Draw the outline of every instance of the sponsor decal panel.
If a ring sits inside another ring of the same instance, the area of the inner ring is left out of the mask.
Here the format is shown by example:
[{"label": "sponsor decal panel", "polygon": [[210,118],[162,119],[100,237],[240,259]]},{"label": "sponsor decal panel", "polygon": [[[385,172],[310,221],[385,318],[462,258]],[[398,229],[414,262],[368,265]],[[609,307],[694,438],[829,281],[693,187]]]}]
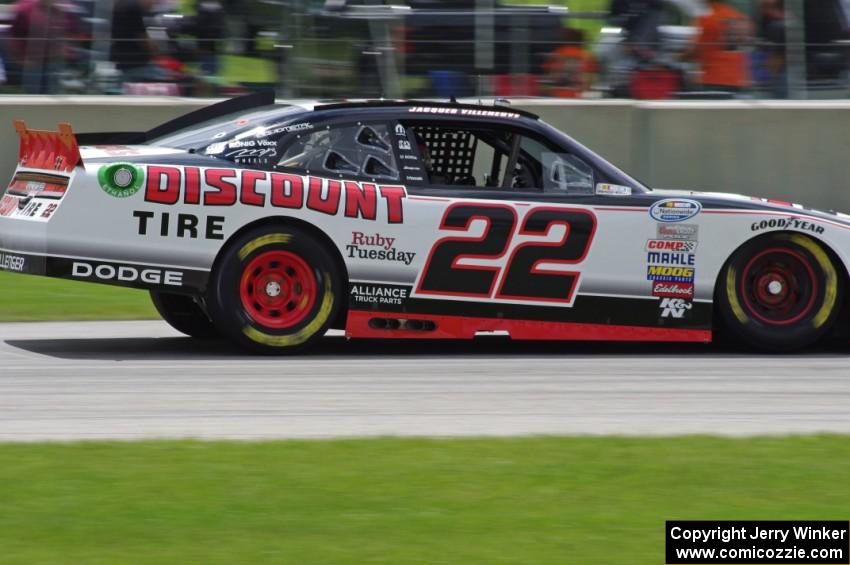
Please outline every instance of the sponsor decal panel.
[{"label": "sponsor decal panel", "polygon": [[91,281],[121,283],[132,285],[133,283],[152,286],[182,287],[184,276],[183,271],[156,267],[148,267],[137,265],[129,265],[81,261],[73,261],[71,269],[71,277]]},{"label": "sponsor decal panel", "polygon": [[0,252],[0,270],[19,272],[24,272],[26,268],[26,258],[19,255],[11,254],[3,252]]},{"label": "sponsor decal panel", "polygon": [[138,192],[144,183],[144,172],[141,167],[128,163],[117,163],[109,165],[103,165],[98,171],[98,180],[102,190],[111,196],[118,198],[126,198],[131,196]]},{"label": "sponsor decal panel", "polygon": [[652,287],[652,293],[654,297],[669,298],[678,298],[693,299],[694,295],[694,287],[693,283],[677,282],[668,282],[654,281]]},{"label": "sponsor decal panel", "polygon": [[222,216],[216,216],[210,215],[200,216],[184,213],[175,214],[167,212],[157,212],[145,210],[136,210],[131,213],[137,225],[137,234],[143,236],[152,236],[186,238],[193,239],[224,240],[224,226],[226,218]]},{"label": "sponsor decal panel", "polygon": [[664,318],[681,319],[685,318],[687,313],[692,309],[693,305],[691,302],[682,298],[662,298],[659,305],[660,318]]},{"label": "sponsor decal panel", "polygon": [[631,187],[620,185],[604,183],[597,183],[595,191],[596,195],[631,195],[632,191]]},{"label": "sponsor decal panel", "polygon": [[410,292],[410,287],[384,284],[356,282],[352,282],[350,286],[350,304],[353,308],[366,306],[383,305],[402,306],[408,299]]},{"label": "sponsor decal panel", "polygon": [[694,200],[682,199],[666,199],[654,203],[650,208],[649,212],[651,217],[655,220],[661,222],[667,222],[671,223],[684,221],[694,217],[700,212],[702,207],[700,203]]},{"label": "sponsor decal panel", "polygon": [[654,240],[648,240],[646,248],[647,252],[653,252],[662,251],[684,253],[694,253],[697,247],[697,242],[684,240],[669,240],[658,239]]},{"label": "sponsor decal panel", "polygon": [[493,110],[485,110],[464,108],[448,107],[439,107],[417,106],[409,109],[409,113],[421,113],[442,114],[467,116],[491,117],[516,119],[520,118],[520,114],[509,112]]},{"label": "sponsor decal panel", "polygon": [[647,265],[647,280],[653,281],[670,282],[680,282],[693,283],[695,270],[693,267],[656,265]]},{"label": "sponsor decal panel", "polygon": [[785,217],[781,218],[776,218],[766,219],[755,222],[751,225],[751,231],[755,232],[764,230],[783,229],[791,229],[801,231],[805,231],[818,234],[823,234],[826,229],[822,226],[814,223],[797,217]]},{"label": "sponsor decal panel", "polygon": [[304,210],[377,222],[379,216],[389,224],[403,223],[404,201],[407,195],[405,187],[400,185],[329,179],[311,176],[243,169],[184,167],[157,165],[148,165],[145,169],[144,200],[151,204],[172,205],[178,204],[228,207],[238,205]]},{"label": "sponsor decal panel", "polygon": [[657,251],[652,251],[647,253],[647,263],[651,265],[670,265],[674,266],[678,265],[695,266],[695,255],[691,253],[663,252]]},{"label": "sponsor decal panel", "polygon": [[69,183],[69,177],[53,174],[22,171],[16,174],[4,195],[0,199],[0,217],[4,217],[41,222],[46,222],[54,215],[67,191]]},{"label": "sponsor decal panel", "polygon": [[657,224],[657,239],[674,240],[679,240],[698,241],[698,230],[699,226],[695,224]]},{"label": "sponsor decal panel", "polygon": [[406,265],[410,265],[416,256],[416,252],[401,251],[396,249],[394,245],[397,238],[384,236],[378,233],[368,234],[354,230],[350,243],[346,244],[345,248],[347,258],[353,259],[372,260],[391,262],[400,262]]}]

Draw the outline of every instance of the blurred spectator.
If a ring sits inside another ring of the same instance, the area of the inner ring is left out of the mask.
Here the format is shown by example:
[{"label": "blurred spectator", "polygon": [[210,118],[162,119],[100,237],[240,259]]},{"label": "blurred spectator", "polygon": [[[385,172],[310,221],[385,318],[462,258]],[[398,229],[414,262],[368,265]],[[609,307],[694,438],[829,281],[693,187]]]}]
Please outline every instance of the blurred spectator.
[{"label": "blurred spectator", "polygon": [[113,8],[111,59],[119,70],[123,73],[125,81],[154,81],[163,79],[162,73],[154,64],[155,45],[148,35],[145,23],[145,18],[152,6],[154,0],[117,0]]},{"label": "blurred spectator", "polygon": [[636,64],[654,59],[660,42],[660,38],[658,28],[661,23],[663,12],[663,5],[661,0],[612,0],[609,11],[609,23],[622,28],[625,34],[625,42],[626,48],[635,59]]},{"label": "blurred spectator", "polygon": [[749,18],[722,0],[709,0],[709,13],[699,18],[697,22],[699,34],[695,44],[688,55],[695,56],[701,67],[701,81],[704,89],[738,94],[751,85],[751,79],[747,49],[752,37],[752,24]]},{"label": "blurred spectator", "polygon": [[551,53],[544,65],[544,69],[549,95],[554,97],[569,98],[575,98],[590,90],[594,75],[597,71],[597,64],[593,55],[584,48],[584,32],[574,28],[565,28],[563,32],[565,44]]},{"label": "blurred spectator", "polygon": [[202,71],[205,76],[214,76],[218,74],[218,64],[219,44],[226,35],[224,11],[220,1],[200,0],[196,2],[194,22],[189,33],[197,39],[197,51]]},{"label": "blurred spectator", "polygon": [[25,92],[33,94],[44,94],[52,91],[66,54],[63,39],[71,32],[72,24],[69,15],[60,3],[49,0],[19,0],[14,7],[12,23],[9,32],[9,60],[10,82],[22,85]]},{"label": "blurred spectator", "polygon": [[762,81],[769,85],[772,98],[787,98],[786,63],[785,59],[786,51],[786,20],[787,16],[784,6],[784,0],[760,0],[759,5],[758,30],[758,37],[760,44],[757,59],[761,66]]}]

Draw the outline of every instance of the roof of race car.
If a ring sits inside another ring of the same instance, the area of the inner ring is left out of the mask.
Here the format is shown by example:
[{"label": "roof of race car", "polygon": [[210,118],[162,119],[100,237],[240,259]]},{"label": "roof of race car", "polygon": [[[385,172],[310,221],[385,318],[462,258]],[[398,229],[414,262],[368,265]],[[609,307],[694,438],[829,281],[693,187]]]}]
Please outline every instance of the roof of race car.
[{"label": "roof of race car", "polygon": [[300,101],[289,103],[276,103],[273,93],[260,93],[227,100],[202,108],[159,126],[143,134],[123,134],[137,137],[131,139],[109,140],[100,137],[95,140],[87,139],[80,143],[91,144],[115,142],[122,143],[149,143],[171,147],[190,148],[217,138],[249,135],[251,131],[285,126],[305,119],[309,116],[343,114],[353,111],[374,111],[380,114],[404,112],[413,115],[443,116],[469,118],[490,118],[510,120],[523,118],[537,120],[537,116],[529,112],[501,105],[488,105],[426,100],[390,100]]}]

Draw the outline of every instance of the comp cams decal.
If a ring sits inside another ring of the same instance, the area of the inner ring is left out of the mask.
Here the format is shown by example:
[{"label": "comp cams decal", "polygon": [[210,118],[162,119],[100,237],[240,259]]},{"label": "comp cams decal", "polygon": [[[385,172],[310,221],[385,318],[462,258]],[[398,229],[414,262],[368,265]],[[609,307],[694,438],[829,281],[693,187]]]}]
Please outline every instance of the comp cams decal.
[{"label": "comp cams decal", "polygon": [[650,208],[649,212],[651,217],[655,220],[661,222],[671,222],[669,223],[684,221],[694,217],[700,212],[702,207],[700,203],[694,200],[680,199],[666,199],[654,203]]}]

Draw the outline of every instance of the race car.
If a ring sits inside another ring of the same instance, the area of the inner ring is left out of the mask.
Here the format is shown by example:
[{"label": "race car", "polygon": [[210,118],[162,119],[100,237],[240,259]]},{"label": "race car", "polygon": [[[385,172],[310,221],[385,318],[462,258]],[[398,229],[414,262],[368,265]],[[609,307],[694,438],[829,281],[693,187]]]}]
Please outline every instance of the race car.
[{"label": "race car", "polygon": [[20,163],[0,202],[0,270],[147,289],[163,318],[177,330],[197,338],[224,336],[256,352],[284,353],[304,350],[333,327],[354,338],[472,339],[479,334],[497,333],[518,340],[602,340],[708,342],[721,334],[758,349],[788,352],[842,332],[850,234],[850,216],[807,209],[797,204],[737,195],[651,189],[532,114],[509,106],[427,101],[356,101],[277,105],[272,95],[261,93],[212,105],[147,131],[75,135],[65,123],[55,132],[30,130],[19,120]]}]

